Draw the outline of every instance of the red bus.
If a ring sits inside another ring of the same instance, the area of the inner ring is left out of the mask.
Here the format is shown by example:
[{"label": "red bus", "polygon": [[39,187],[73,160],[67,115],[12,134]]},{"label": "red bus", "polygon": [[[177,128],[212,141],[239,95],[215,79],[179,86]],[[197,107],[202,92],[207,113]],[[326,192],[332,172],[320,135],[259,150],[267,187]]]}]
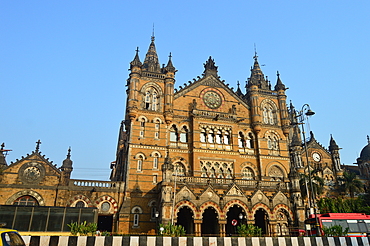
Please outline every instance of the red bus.
[{"label": "red bus", "polygon": [[[370,216],[363,213],[327,213],[325,214],[317,214],[317,218],[319,222],[320,228],[326,227],[330,227],[336,225],[340,225],[344,229],[349,228],[347,236],[354,237],[364,237],[370,234]],[[316,221],[315,215],[311,214],[304,224],[310,225],[311,229],[308,233],[308,235],[312,235],[314,236],[318,233],[315,227]],[[322,234],[323,233],[321,229]]]}]

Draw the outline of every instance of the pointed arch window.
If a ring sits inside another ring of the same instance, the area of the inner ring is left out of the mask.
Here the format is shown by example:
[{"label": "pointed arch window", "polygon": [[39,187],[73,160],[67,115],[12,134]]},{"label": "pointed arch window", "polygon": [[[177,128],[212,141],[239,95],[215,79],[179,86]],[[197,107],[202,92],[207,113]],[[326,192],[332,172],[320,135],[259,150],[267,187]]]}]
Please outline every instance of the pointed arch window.
[{"label": "pointed arch window", "polygon": [[246,140],[246,147],[252,149],[254,148],[254,138],[252,133],[250,133],[249,132],[248,137]]},{"label": "pointed arch window", "polygon": [[225,144],[229,145],[230,143],[230,135],[228,131],[225,131],[224,136],[224,144]]},{"label": "pointed arch window", "polygon": [[180,134],[180,142],[186,143],[187,141],[188,143],[188,130],[186,126],[185,126],[183,127],[182,128]]},{"label": "pointed arch window", "polygon": [[177,142],[178,140],[178,130],[176,126],[174,124],[170,129],[170,141],[173,142]]},{"label": "pointed arch window", "polygon": [[202,129],[201,131],[200,138],[200,142],[205,143],[207,138],[207,134],[205,130],[206,129]]},{"label": "pointed arch window", "polygon": [[159,103],[159,95],[158,91],[154,88],[153,87],[149,87],[145,92],[144,103],[144,109],[149,110],[158,111],[159,106],[158,101]]},{"label": "pointed arch window", "polygon": [[244,134],[241,132],[239,132],[238,139],[238,144],[239,148],[245,148],[245,141]]},{"label": "pointed arch window", "polygon": [[207,139],[209,143],[214,143],[214,132],[211,130],[209,130],[207,135]]},{"label": "pointed arch window", "polygon": [[217,130],[216,135],[216,142],[217,144],[221,144],[222,142],[222,134],[220,130]]}]

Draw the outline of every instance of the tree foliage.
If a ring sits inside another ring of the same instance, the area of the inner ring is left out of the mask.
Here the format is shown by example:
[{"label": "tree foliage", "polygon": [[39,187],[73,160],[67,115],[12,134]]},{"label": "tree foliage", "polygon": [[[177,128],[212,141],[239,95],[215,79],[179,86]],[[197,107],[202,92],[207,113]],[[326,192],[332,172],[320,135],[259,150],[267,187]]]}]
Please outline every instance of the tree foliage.
[{"label": "tree foliage", "polygon": [[184,236],[187,233],[182,225],[173,225],[169,223],[166,225],[160,224],[159,227],[158,234],[163,236],[176,237]]},{"label": "tree foliage", "polygon": [[342,183],[339,188],[340,191],[345,194],[348,193],[349,193],[351,198],[354,198],[354,195],[355,193],[359,193],[364,191],[364,186],[361,181],[356,178],[356,173],[352,172],[344,172],[343,175],[344,176],[337,179]]},{"label": "tree foliage", "polygon": [[237,231],[240,236],[245,237],[261,237],[262,235],[262,229],[257,226],[250,224],[242,224],[239,226],[237,226]]},{"label": "tree foliage", "polygon": [[[311,171],[311,183],[310,180],[310,176],[307,174],[306,173],[300,174],[300,181],[299,181],[301,189],[302,197],[305,198],[307,197],[307,188],[311,193],[313,189],[315,196],[320,195],[323,193],[324,189],[324,180],[316,174],[318,174],[319,170],[317,169]],[[311,189],[311,184],[312,183],[312,187]],[[307,183],[307,187],[306,185]]]}]

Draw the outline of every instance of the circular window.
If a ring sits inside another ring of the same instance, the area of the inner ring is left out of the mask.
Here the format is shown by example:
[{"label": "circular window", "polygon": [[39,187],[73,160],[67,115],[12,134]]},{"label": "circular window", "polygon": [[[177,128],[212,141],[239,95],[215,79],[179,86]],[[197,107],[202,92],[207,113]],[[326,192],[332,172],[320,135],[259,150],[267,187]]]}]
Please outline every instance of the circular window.
[{"label": "circular window", "polygon": [[101,207],[101,211],[104,212],[109,212],[111,204],[110,206],[110,203],[106,202],[105,202],[103,203],[102,203]]},{"label": "circular window", "polygon": [[203,99],[203,100],[206,106],[212,109],[216,109],[220,107],[222,103],[222,99],[220,95],[217,92],[213,91],[208,91],[204,94]]}]

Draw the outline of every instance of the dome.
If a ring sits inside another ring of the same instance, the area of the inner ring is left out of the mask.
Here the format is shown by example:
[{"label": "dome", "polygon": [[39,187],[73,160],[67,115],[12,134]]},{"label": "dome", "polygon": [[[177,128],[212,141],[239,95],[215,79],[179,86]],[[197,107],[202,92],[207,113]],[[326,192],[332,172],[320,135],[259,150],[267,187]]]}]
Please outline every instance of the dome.
[{"label": "dome", "polygon": [[364,161],[370,160],[370,142],[369,144],[365,146],[362,150],[360,155],[360,159]]}]

